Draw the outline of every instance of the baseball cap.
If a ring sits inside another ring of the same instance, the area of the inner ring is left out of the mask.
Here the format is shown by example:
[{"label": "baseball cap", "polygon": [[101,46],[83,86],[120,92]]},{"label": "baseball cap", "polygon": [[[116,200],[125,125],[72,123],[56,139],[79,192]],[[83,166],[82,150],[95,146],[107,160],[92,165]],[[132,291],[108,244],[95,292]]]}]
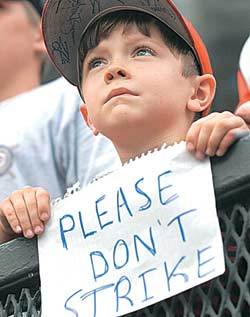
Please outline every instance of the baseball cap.
[{"label": "baseball cap", "polygon": [[212,74],[212,69],[207,50],[202,40],[197,32],[190,22],[181,14],[175,5],[171,0],[106,0],[92,1],[80,0],[76,1],[60,0],[47,0],[44,7],[42,22],[42,26],[45,43],[50,57],[61,74],[71,83],[76,86],[80,87],[80,80],[78,62],[78,52],[81,39],[84,35],[89,27],[100,18],[112,12],[123,11],[136,11],[143,12],[152,16],[160,21],[171,29],[185,41],[193,52],[196,58],[202,74]]},{"label": "baseball cap", "polygon": [[242,47],[242,48],[239,61],[239,68],[237,74],[238,93],[239,97],[239,105],[240,105],[248,101],[250,101],[250,35]]},{"label": "baseball cap", "polygon": [[25,0],[31,3],[39,14],[40,15],[42,15],[43,5],[43,0]]}]

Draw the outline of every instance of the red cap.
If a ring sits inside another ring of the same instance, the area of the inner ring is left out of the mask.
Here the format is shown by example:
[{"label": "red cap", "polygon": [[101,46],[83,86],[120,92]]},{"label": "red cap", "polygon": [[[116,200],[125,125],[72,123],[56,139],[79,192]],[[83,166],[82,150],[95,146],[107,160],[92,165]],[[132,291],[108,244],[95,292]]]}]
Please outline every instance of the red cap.
[{"label": "red cap", "polygon": [[[160,0],[156,1],[152,0],[147,1],[131,0],[110,0],[90,1],[80,0],[76,1],[60,0],[47,0],[43,12],[42,25],[45,42],[49,54],[52,60],[59,71],[69,82],[76,86],[80,87],[78,60],[78,53],[80,42],[87,29],[101,17],[112,12],[125,11],[136,11],[143,12],[152,16],[160,21],[172,30],[186,42],[194,54],[200,68],[202,74],[212,74],[212,68],[206,47],[195,29],[192,25],[179,11],[171,0]],[[209,109],[204,113],[205,114],[209,113]]]}]

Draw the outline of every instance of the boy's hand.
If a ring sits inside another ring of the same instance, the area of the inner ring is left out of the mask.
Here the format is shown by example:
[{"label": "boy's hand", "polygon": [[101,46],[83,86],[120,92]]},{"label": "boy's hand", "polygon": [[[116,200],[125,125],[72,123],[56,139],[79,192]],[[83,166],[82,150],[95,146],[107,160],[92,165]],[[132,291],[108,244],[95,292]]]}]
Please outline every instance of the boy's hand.
[{"label": "boy's hand", "polygon": [[250,129],[250,101],[247,102],[243,104],[237,109],[235,113],[236,115],[242,117],[240,118],[244,119]]},{"label": "boy's hand", "polygon": [[2,240],[4,240],[22,234],[27,238],[32,238],[36,235],[40,235],[44,231],[44,227],[45,223],[50,217],[50,198],[49,193],[45,190],[41,188],[37,188],[25,187],[24,189],[13,192],[10,196],[3,200],[0,204],[0,235]]},{"label": "boy's hand", "polygon": [[244,120],[240,117],[233,114],[230,112],[226,111],[221,113],[212,113],[207,116],[196,121],[192,124],[188,132],[186,137],[187,149],[195,155],[197,159],[201,160],[204,159],[206,155],[211,156],[223,156],[231,145],[233,143],[238,139],[249,133],[249,129],[247,125]]}]

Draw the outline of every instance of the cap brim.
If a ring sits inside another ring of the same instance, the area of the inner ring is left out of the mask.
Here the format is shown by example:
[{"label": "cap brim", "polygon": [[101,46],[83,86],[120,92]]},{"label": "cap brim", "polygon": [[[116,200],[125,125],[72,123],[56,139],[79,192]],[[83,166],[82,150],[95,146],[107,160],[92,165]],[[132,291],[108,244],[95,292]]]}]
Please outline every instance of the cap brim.
[{"label": "cap brim", "polygon": [[190,36],[183,17],[174,5],[170,0],[147,1],[129,0],[107,0],[96,2],[82,0],[70,2],[66,0],[48,0],[45,5],[44,9],[42,26],[45,41],[48,52],[55,65],[61,74],[70,82],[75,86],[79,85],[77,59],[80,41],[89,26],[101,17],[111,12],[124,10],[128,10],[144,12],[156,18],[165,24],[176,33],[190,46],[199,62],[192,38]]}]

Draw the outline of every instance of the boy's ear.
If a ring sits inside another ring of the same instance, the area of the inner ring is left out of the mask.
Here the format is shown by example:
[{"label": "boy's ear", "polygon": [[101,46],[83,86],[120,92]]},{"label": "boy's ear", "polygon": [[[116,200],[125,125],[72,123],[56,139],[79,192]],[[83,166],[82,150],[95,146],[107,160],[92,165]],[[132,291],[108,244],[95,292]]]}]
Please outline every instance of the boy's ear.
[{"label": "boy's ear", "polygon": [[187,107],[190,111],[195,112],[202,112],[209,108],[214,98],[216,89],[216,81],[213,75],[209,74],[203,74],[205,75],[197,76],[195,79],[193,85],[194,83],[194,88],[193,93],[191,97],[188,102]]},{"label": "boy's ear", "polygon": [[92,131],[95,136],[96,136],[100,133],[99,132],[94,126],[92,123],[92,122],[89,117],[86,105],[84,104],[83,103],[80,107],[80,111],[85,121],[88,126]]}]

